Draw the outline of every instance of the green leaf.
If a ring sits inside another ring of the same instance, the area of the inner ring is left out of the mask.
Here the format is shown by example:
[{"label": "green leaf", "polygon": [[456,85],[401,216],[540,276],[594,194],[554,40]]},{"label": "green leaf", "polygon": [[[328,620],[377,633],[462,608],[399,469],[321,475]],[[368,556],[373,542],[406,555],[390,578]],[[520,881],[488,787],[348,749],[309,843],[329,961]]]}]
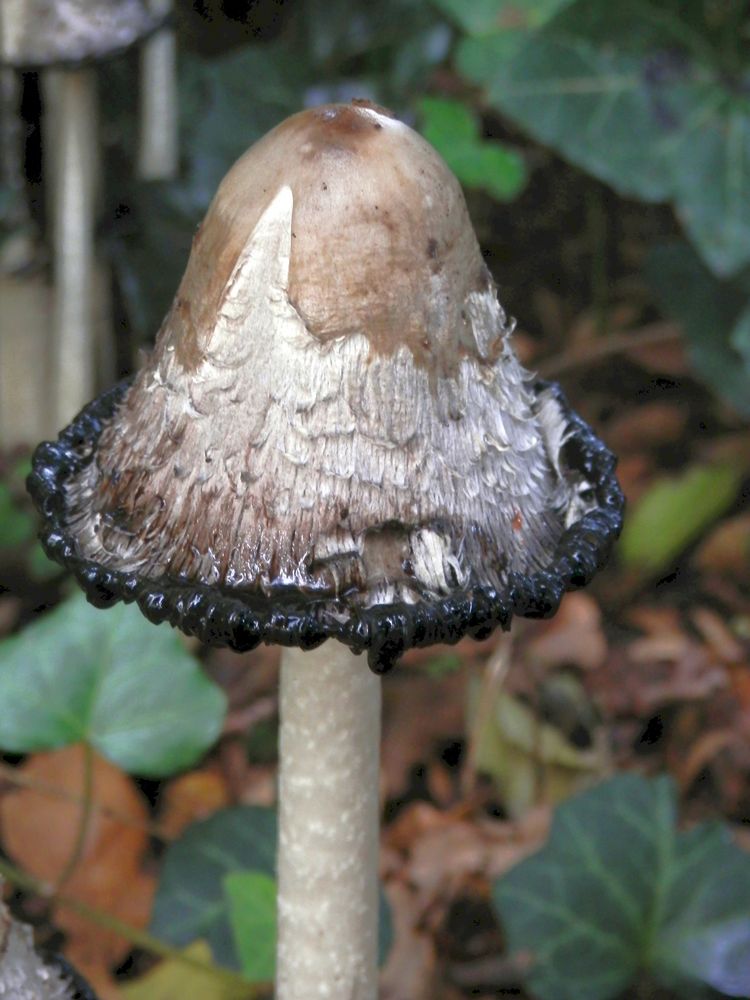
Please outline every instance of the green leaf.
[{"label": "green leaf", "polygon": [[258,807],[244,806],[221,810],[206,820],[191,825],[179,840],[169,845],[165,855],[151,920],[151,932],[179,948],[199,939],[207,940],[216,963],[238,969],[240,964],[234,944],[230,913],[230,898],[224,888],[226,877],[240,873],[260,873],[272,881],[275,865],[277,824],[275,811]]},{"label": "green leaf", "polygon": [[231,873],[225,876],[223,884],[229,907],[229,916],[235,947],[243,974],[254,982],[272,981],[275,971],[276,918],[276,884],[273,878],[262,872],[248,871]]},{"label": "green leaf", "polygon": [[621,193],[651,201],[672,201],[701,254],[715,273],[729,277],[750,262],[750,102],[743,92],[744,83],[727,72],[721,47],[696,19],[688,17],[677,7],[638,0],[621,5],[602,4],[600,0],[577,0],[528,39],[524,47],[510,58],[498,33],[466,40],[457,51],[457,65],[468,78],[484,87],[489,101],[530,133]]},{"label": "green leaf", "polygon": [[431,678],[439,679],[459,671],[463,665],[463,661],[458,654],[451,652],[442,652],[430,657],[425,668]]},{"label": "green leaf", "polygon": [[422,131],[425,137],[440,153],[461,182],[467,187],[482,188],[498,200],[507,200],[516,196],[524,186],[526,179],[525,165],[522,157],[498,142],[482,140],[479,134],[479,120],[477,115],[461,101],[431,97],[423,98],[419,105],[422,119]]},{"label": "green leaf", "polygon": [[422,132],[425,138],[445,156],[445,151],[456,145],[462,146],[478,144],[478,118],[463,101],[444,98],[426,97],[420,101],[419,107],[422,119]]},{"label": "green leaf", "polygon": [[[527,986],[539,1000],[609,1000],[628,990],[638,976],[647,975],[663,985],[690,995],[701,982],[729,991],[730,996],[747,996],[748,965],[741,960],[750,932],[750,857],[736,847],[723,827],[703,825],[683,834],[676,829],[674,792],[668,779],[647,780],[635,775],[621,775],[559,806],[547,846],[495,883],[493,900],[504,926],[510,951],[535,955]],[[701,942],[712,950],[701,953]]]},{"label": "green leaf", "polygon": [[681,323],[688,341],[696,375],[709,384],[742,415],[750,416],[750,360],[748,356],[746,328],[748,304],[750,300],[750,281],[721,281],[714,277],[687,244],[671,243],[653,248],[646,261],[645,275],[664,310]]},{"label": "green leaf", "polygon": [[9,549],[18,547],[29,541],[34,536],[34,523],[31,515],[16,504],[10,491],[4,483],[0,483],[0,549]]},{"label": "green leaf", "polygon": [[5,750],[21,753],[53,748],[84,741],[127,771],[150,776],[165,775],[189,766],[216,740],[221,728],[227,700],[219,688],[204,675],[197,660],[187,652],[178,635],[166,625],[156,627],[147,622],[135,607],[120,604],[104,613],[88,605],[82,595],[77,595],[0,645],[0,746]]},{"label": "green leaf", "polygon": [[750,262],[750,102],[747,98],[732,99],[717,88],[707,89],[701,103],[692,110],[695,126],[685,129],[682,141],[675,150],[675,196],[677,212],[688,234],[715,275],[730,277]]},{"label": "green leaf", "polygon": [[286,42],[273,42],[268,44],[248,46],[211,60],[189,55],[181,60],[180,83],[180,113],[181,135],[187,161],[186,180],[175,190],[174,199],[185,210],[203,214],[225,173],[252,143],[304,104],[304,89],[312,81],[308,66],[294,53]]},{"label": "green leaf", "polygon": [[[736,320],[732,329],[730,339],[731,346],[741,355],[746,369],[750,372],[750,296],[747,303],[741,311],[739,316]],[[747,389],[750,393],[750,379],[749,377]]]},{"label": "green leaf", "polygon": [[572,0],[470,0],[433,0],[434,5],[466,32],[471,35],[482,35],[501,30],[510,31],[529,30],[540,26],[563,7],[569,4]]},{"label": "green leaf", "polygon": [[620,557],[625,565],[647,574],[654,574],[669,568],[688,544],[700,536],[702,532],[726,511],[736,497],[743,475],[743,469],[731,464],[714,464],[691,467],[679,477],[661,479],[654,483],[630,512],[619,545]]}]

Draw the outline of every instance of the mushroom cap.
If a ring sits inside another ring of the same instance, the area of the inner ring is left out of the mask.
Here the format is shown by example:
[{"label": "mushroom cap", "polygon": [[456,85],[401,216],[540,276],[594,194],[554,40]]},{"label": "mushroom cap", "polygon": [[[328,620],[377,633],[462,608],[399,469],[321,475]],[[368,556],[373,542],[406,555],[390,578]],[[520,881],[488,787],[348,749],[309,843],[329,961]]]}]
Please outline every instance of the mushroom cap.
[{"label": "mushroom cap", "polygon": [[117,54],[157,28],[164,19],[151,11],[146,0],[1,0],[0,5],[0,64],[28,68],[55,65],[77,64],[89,60],[96,60]]},{"label": "mushroom cap", "polygon": [[187,269],[149,360],[131,381],[91,404],[56,442],[38,449],[29,486],[46,518],[47,552],[75,570],[95,603],[134,598],[152,620],[167,619],[208,642],[246,649],[263,640],[310,647],[332,636],[369,653],[371,665],[383,670],[407,647],[485,634],[514,614],[545,615],[554,612],[565,588],[583,585],[602,564],[620,528],[623,498],[614,476],[614,459],[552,386],[532,382],[510,349],[508,323],[479,250],[458,183],[434,150],[412,130],[376,106],[362,102],[311,109],[289,118],[252,147],[226,176],[195,238]]}]

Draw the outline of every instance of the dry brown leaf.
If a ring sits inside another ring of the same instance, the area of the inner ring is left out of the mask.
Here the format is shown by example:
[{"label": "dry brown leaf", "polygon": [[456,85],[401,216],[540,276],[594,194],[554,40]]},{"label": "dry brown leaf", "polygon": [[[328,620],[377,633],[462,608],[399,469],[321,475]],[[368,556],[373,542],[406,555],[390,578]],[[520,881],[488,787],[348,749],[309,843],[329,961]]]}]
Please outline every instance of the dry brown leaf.
[{"label": "dry brown leaf", "polygon": [[729,686],[729,675],[725,666],[719,665],[703,646],[687,637],[665,633],[662,637],[650,637],[634,641],[629,647],[617,650],[610,656],[606,670],[593,674],[589,686],[599,705],[607,715],[624,715],[647,719],[667,705],[709,699]]},{"label": "dry brown leaf", "polygon": [[419,928],[420,913],[416,905],[414,894],[400,881],[394,880],[385,884],[385,892],[390,905],[393,922],[394,941],[380,979],[380,1000],[436,1000],[438,985],[435,944],[432,938]]},{"label": "dry brown leaf", "polygon": [[728,664],[737,664],[742,662],[746,659],[743,647],[722,618],[714,611],[706,607],[701,606],[694,609],[691,616],[694,624],[714,653],[718,658]]},{"label": "dry brown leaf", "polygon": [[[93,759],[93,802],[127,817],[133,825],[125,825],[97,808],[92,808],[79,862],[63,887],[65,894],[141,928],[147,924],[154,887],[152,878],[140,872],[141,864],[148,842],[146,804],[130,778],[109,762],[95,755]],[[25,787],[5,795],[0,803],[0,827],[4,849],[22,867],[44,882],[55,884],[75,850],[82,808],[77,803]],[[131,949],[129,942],[100,928],[68,907],[57,906],[54,914],[57,925],[68,934],[65,953],[97,987],[104,999],[115,995],[108,969],[121,962]],[[72,795],[82,795],[84,784],[84,749],[79,745],[52,752],[35,754],[22,765],[23,773],[34,780],[55,786]]]},{"label": "dry brown leaf", "polygon": [[649,605],[638,605],[628,610],[625,617],[628,622],[648,635],[658,635],[663,633],[682,634],[680,614],[677,608],[671,607],[657,607]]},{"label": "dry brown leaf", "polygon": [[586,594],[580,592],[567,594],[554,618],[547,622],[539,622],[524,647],[524,659],[547,669],[569,665],[575,665],[584,669],[595,669],[605,662],[607,654],[607,644],[602,627],[601,611],[593,598]]},{"label": "dry brown leaf", "polygon": [[681,789],[684,793],[704,769],[708,767],[715,757],[733,743],[739,737],[731,730],[720,730],[714,729],[700,735],[690,747],[687,753],[678,760],[674,775]]},{"label": "dry brown leaf", "polygon": [[654,401],[629,409],[608,424],[606,433],[607,445],[620,456],[625,452],[637,452],[644,449],[671,443],[679,439],[686,427],[689,414],[687,405]]},{"label": "dry brown leaf", "polygon": [[411,770],[417,764],[425,764],[440,743],[463,734],[465,729],[465,702],[466,668],[437,679],[425,673],[406,669],[393,672],[384,688],[383,738],[382,765],[388,797],[396,798],[405,790]]},{"label": "dry brown leaf", "polygon": [[426,784],[430,797],[438,806],[446,808],[454,802],[457,792],[455,777],[441,761],[433,760],[427,766]]},{"label": "dry brown leaf", "polygon": [[750,566],[750,514],[742,514],[719,523],[700,544],[693,557],[694,564],[702,571],[746,577]]},{"label": "dry brown leaf", "polygon": [[[100,1000],[117,1000],[120,996],[111,970],[121,964],[132,948],[131,943],[113,932],[97,926],[88,918],[65,906],[58,906],[55,911],[55,923],[66,935],[65,956],[90,982]],[[148,924],[155,890],[155,881],[150,875],[139,873],[109,898],[101,898],[97,906],[131,926],[142,928]]]},{"label": "dry brown leaf", "polygon": [[190,823],[206,818],[219,809],[230,804],[230,795],[228,785],[223,775],[218,769],[209,767],[184,774],[169,782],[160,798],[159,825],[166,838],[175,839]]},{"label": "dry brown leaf", "polygon": [[455,821],[455,817],[450,814],[439,810],[429,803],[421,800],[417,800],[407,805],[391,823],[384,830],[384,842],[386,846],[394,850],[405,852],[410,851],[415,841],[434,829],[444,828]]},{"label": "dry brown leaf", "polygon": [[[667,321],[661,321],[642,326],[637,333],[641,335],[634,337],[634,345],[625,352],[646,370],[661,374],[683,376],[691,374],[693,370],[677,325]],[[649,335],[655,339],[649,343]]]},{"label": "dry brown leaf", "polygon": [[472,877],[485,873],[489,866],[490,850],[490,841],[477,826],[465,821],[457,821],[446,826],[430,831],[414,843],[408,867],[408,878],[418,891],[418,898],[423,909],[432,904],[438,899],[444,900],[454,898]]},{"label": "dry brown leaf", "polygon": [[654,461],[648,454],[640,452],[621,456],[618,461],[617,472],[618,479],[629,504],[638,500],[640,496],[644,494],[651,484],[655,469]]}]

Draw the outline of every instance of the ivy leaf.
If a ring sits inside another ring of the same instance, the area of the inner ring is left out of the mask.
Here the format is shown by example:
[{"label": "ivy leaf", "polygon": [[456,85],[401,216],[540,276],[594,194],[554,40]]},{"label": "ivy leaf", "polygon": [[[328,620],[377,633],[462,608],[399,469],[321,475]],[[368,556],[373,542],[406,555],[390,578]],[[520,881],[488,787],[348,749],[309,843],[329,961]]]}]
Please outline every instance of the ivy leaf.
[{"label": "ivy leaf", "polygon": [[673,241],[655,247],[647,257],[645,270],[647,281],[664,309],[680,323],[686,336],[697,375],[710,385],[742,415],[750,416],[750,283],[747,278],[724,282],[716,278],[687,244]]},{"label": "ivy leaf", "polygon": [[[750,372],[750,296],[749,300],[742,310],[733,327],[730,340],[732,346],[742,357],[746,367]],[[750,391],[750,376],[748,379],[748,388]]]},{"label": "ivy leaf", "polygon": [[485,140],[480,137],[479,117],[461,101],[431,97],[421,100],[422,131],[425,137],[438,151],[461,182],[467,187],[483,189],[498,200],[509,200],[520,192],[527,180],[524,159],[517,153],[498,142]]},{"label": "ivy leaf", "polygon": [[504,925],[510,952],[533,952],[535,962],[528,976],[528,987],[541,1000],[610,1000],[628,989],[637,977],[645,975],[668,988],[680,988],[681,995],[694,994],[707,983],[740,997],[747,984],[746,944],[750,937],[750,857],[733,844],[726,828],[707,824],[681,834],[676,827],[675,793],[668,778],[648,780],[635,775],[621,775],[559,806],[547,846],[496,882],[492,898]]},{"label": "ivy leaf", "polygon": [[177,634],[166,625],[156,627],[147,622],[135,607],[120,604],[104,613],[88,605],[82,595],[76,595],[0,645],[0,747],[16,754],[56,748],[83,741],[128,772],[151,776],[163,776],[191,765],[219,736],[227,701],[219,688],[204,675],[197,660],[188,653]]},{"label": "ivy leaf", "polygon": [[34,534],[34,522],[30,514],[15,503],[11,492],[5,484],[0,483],[0,549],[11,549],[22,545],[30,540]]},{"label": "ivy leaf", "polygon": [[151,920],[151,932],[175,946],[182,947],[200,939],[207,941],[216,962],[227,967],[240,968],[240,962],[235,949],[230,914],[230,897],[225,891],[225,878],[234,874],[253,872],[273,880],[275,864],[277,825],[275,811],[258,807],[243,806],[220,810],[208,819],[192,824],[179,839],[167,848]]},{"label": "ivy leaf", "polygon": [[724,513],[736,497],[743,475],[743,470],[734,464],[695,465],[678,477],[658,480],[652,485],[629,514],[620,542],[619,553],[624,564],[646,574],[653,574],[668,569],[677,556],[710,525]]},{"label": "ivy leaf", "polygon": [[262,872],[244,871],[227,874],[224,879],[224,890],[228,900],[230,921],[236,952],[239,957],[243,974],[253,982],[272,981],[275,971],[276,920],[276,884],[273,878]]},{"label": "ivy leaf", "polygon": [[572,0],[472,0],[471,4],[463,0],[432,0],[436,7],[466,32],[471,35],[485,35],[500,30],[511,32],[532,29],[540,26],[559,10]]},{"label": "ivy leaf", "polygon": [[671,201],[705,261],[716,275],[733,276],[750,262],[750,106],[743,92],[748,82],[728,70],[717,38],[674,5],[662,5],[643,0],[612,6],[596,0],[576,0],[532,35],[517,52],[506,50],[501,32],[468,39],[457,49],[457,64],[466,77],[484,87],[488,101],[535,137],[625,195],[651,201]]}]

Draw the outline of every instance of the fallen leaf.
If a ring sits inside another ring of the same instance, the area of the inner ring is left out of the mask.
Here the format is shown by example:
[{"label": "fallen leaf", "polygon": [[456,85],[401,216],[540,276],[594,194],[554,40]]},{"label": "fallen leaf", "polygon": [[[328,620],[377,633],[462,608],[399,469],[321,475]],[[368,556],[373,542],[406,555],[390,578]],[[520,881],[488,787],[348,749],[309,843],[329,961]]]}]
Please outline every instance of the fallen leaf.
[{"label": "fallen leaf", "polygon": [[625,452],[632,452],[672,443],[680,438],[686,427],[689,414],[688,405],[653,401],[627,410],[615,420],[608,424],[606,438],[608,446],[619,455]]},{"label": "fallen leaf", "polygon": [[414,844],[408,867],[409,880],[417,889],[421,905],[424,909],[428,902],[434,903],[436,898],[449,899],[457,896],[471,876],[482,874],[487,867],[489,858],[489,841],[475,824],[464,821],[455,821],[450,824],[427,833]]},{"label": "fallen leaf", "polygon": [[742,514],[726,519],[716,526],[699,545],[693,557],[694,564],[704,572],[712,572],[729,575],[746,575],[750,566],[750,514]]},{"label": "fallen leaf", "polygon": [[175,840],[190,823],[206,818],[230,803],[230,796],[225,777],[215,768],[205,768],[184,774],[169,782],[159,798],[159,825],[166,838]]},{"label": "fallen leaf", "polygon": [[[181,962],[177,959],[167,959],[138,979],[121,987],[120,992],[124,1000],[214,1000],[245,1000],[250,994],[251,987],[245,990],[240,986],[234,986],[219,978],[194,966]],[[184,955],[207,962],[211,962],[211,950],[205,941],[196,941],[184,950]]]},{"label": "fallen leaf", "polygon": [[567,594],[554,618],[547,622],[539,622],[523,647],[523,658],[546,669],[564,666],[573,665],[586,669],[594,669],[605,663],[607,652],[607,644],[602,627],[602,619],[600,610],[594,599],[585,593],[577,592]]},{"label": "fallen leaf", "polygon": [[463,669],[445,675],[438,679],[416,670],[394,671],[384,688],[382,767],[388,797],[396,798],[405,791],[413,766],[426,764],[440,743],[463,735],[465,726],[464,713],[466,679],[467,671]]},{"label": "fallen leaf", "polygon": [[658,342],[644,342],[635,337],[635,344],[625,352],[645,369],[656,373],[677,376],[683,376],[691,374],[693,370],[684,345],[679,326],[669,321],[660,321],[641,327],[639,331],[642,339],[647,332],[656,336],[664,334]]},{"label": "fallen leaf", "polygon": [[440,810],[428,802],[418,800],[408,804],[384,830],[384,842],[388,848],[404,852],[410,851],[414,842],[433,829],[445,827],[455,821],[455,817],[450,814]]},{"label": "fallen leaf", "polygon": [[714,653],[719,659],[728,664],[736,664],[745,661],[745,650],[722,618],[714,610],[700,605],[692,611],[692,619],[694,624]]},{"label": "fallen leaf", "polygon": [[[538,717],[530,706],[507,692],[499,691],[481,732],[476,735],[476,768],[494,778],[502,795],[503,804],[510,816],[518,817],[534,805],[559,802],[607,773],[610,765],[603,732],[596,728],[590,735],[590,746],[583,748],[574,745],[560,729]],[[469,727],[474,724],[479,687],[473,684],[469,708]]]},{"label": "fallen leaf", "polygon": [[394,924],[394,943],[380,978],[380,1000],[435,1000],[438,989],[435,943],[432,937],[419,928],[420,913],[413,893],[402,883],[394,880],[385,885],[385,891],[390,906]]},{"label": "fallen leaf", "polygon": [[[152,879],[140,871],[148,841],[146,804],[130,778],[105,759],[94,754],[92,764],[92,807],[78,864],[64,883],[64,893],[140,928],[147,925],[154,888]],[[6,794],[0,803],[0,830],[5,851],[23,868],[45,883],[54,884],[64,871],[77,845],[82,807],[73,800],[54,797],[27,787]],[[115,995],[108,969],[122,961],[132,947],[128,941],[92,923],[70,908],[60,905],[55,908],[55,924],[67,934],[65,954],[101,994]],[[32,756],[19,768],[25,778],[51,785],[72,796],[82,796],[84,785],[84,747],[78,745]],[[100,808],[110,809],[132,821],[127,826]]]}]

